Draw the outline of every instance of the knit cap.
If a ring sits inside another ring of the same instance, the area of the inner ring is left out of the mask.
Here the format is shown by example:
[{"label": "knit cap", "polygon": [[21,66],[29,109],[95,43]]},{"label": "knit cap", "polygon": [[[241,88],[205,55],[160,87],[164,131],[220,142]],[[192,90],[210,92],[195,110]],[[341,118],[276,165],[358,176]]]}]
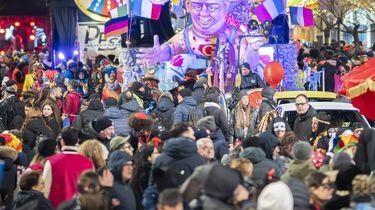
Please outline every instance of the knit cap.
[{"label": "knit cap", "polygon": [[305,161],[311,158],[312,156],[312,148],[310,144],[307,142],[302,141],[298,142],[293,145],[292,152],[293,155],[296,160]]}]

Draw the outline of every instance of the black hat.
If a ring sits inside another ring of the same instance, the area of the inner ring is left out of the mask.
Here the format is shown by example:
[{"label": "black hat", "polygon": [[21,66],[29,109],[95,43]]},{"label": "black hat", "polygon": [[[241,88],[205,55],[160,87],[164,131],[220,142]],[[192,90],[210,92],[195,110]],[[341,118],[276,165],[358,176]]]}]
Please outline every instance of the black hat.
[{"label": "black hat", "polygon": [[101,116],[97,118],[92,122],[92,125],[96,132],[100,133],[102,131],[113,125],[113,122],[106,116]]},{"label": "black hat", "polygon": [[251,70],[251,69],[250,65],[246,62],[241,65],[241,69],[244,68]]},{"label": "black hat", "polygon": [[185,97],[192,96],[192,90],[189,88],[185,88],[179,91],[179,95],[180,95],[185,98]]},{"label": "black hat", "polygon": [[16,94],[17,93],[15,89],[12,87],[7,87],[6,86],[5,91],[12,94]]},{"label": "black hat", "polygon": [[40,156],[44,157],[48,157],[54,154],[56,149],[57,143],[54,139],[48,138],[40,142],[37,148],[40,155]]},{"label": "black hat", "polygon": [[112,97],[110,97],[106,99],[105,102],[105,107],[107,108],[112,107],[116,107],[118,104],[117,99]]},{"label": "black hat", "polygon": [[16,81],[11,79],[9,79],[9,80],[5,82],[6,87],[10,87],[16,84]]}]

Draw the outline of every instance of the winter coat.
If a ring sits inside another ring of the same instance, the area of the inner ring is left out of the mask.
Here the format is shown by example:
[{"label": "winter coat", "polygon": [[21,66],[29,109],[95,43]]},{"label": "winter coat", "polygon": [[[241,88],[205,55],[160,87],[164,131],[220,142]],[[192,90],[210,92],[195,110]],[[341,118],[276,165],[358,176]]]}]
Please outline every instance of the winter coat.
[{"label": "winter coat", "polygon": [[132,161],[132,157],[125,152],[121,151],[114,151],[110,156],[108,160],[108,166],[112,173],[114,177],[115,181],[114,180],[113,190],[116,196],[120,202],[120,205],[115,207],[114,209],[117,210],[135,210],[136,208],[136,201],[134,193],[128,181],[123,183],[122,178],[122,170],[124,166],[125,162]]},{"label": "winter coat", "polygon": [[15,117],[18,116],[22,118],[23,120],[25,117],[24,106],[24,102],[20,101],[16,96],[12,96],[8,98],[1,102],[0,107],[1,112],[0,113],[0,119],[4,124],[8,130],[13,129],[15,129],[21,127],[19,124],[14,122],[14,121],[19,118]]},{"label": "winter coat", "polygon": [[55,117],[49,116],[51,117],[44,118],[45,121],[48,127],[50,128],[52,136],[53,139],[57,139],[58,135],[59,135],[61,130],[61,126],[59,126],[57,121],[53,118]]},{"label": "winter coat", "polygon": [[131,129],[128,124],[128,118],[133,114],[136,112],[143,110],[143,108],[139,106],[138,102],[134,99],[130,100],[132,101],[126,101],[120,106],[120,110],[123,111],[125,118],[127,128],[126,129],[126,133],[127,131],[129,135],[131,130]]},{"label": "winter coat", "polygon": [[86,132],[87,132],[89,123],[100,116],[103,116],[104,112],[103,106],[101,102],[99,100],[95,100],[90,102],[88,108],[80,113],[73,124],[74,127],[81,130],[81,129]]},{"label": "winter coat", "polygon": [[56,116],[59,118],[57,119],[56,119],[59,126],[62,126],[61,111],[61,104],[58,103],[61,101],[56,101],[56,100],[48,96],[46,100],[45,99],[44,103],[48,103],[52,105],[53,106],[52,108],[56,114]]},{"label": "winter coat", "polygon": [[195,87],[195,86],[197,83],[194,85],[194,89],[192,93],[192,97],[196,100],[199,105],[203,97],[205,90],[202,85],[202,88],[201,86]]},{"label": "winter coat", "polygon": [[226,117],[226,115],[222,109],[218,107],[220,107],[220,105],[212,102],[206,102],[204,105],[207,117],[208,116],[213,116],[215,119],[216,126],[221,130],[224,135],[225,139],[229,142],[232,139],[229,127],[228,120]]},{"label": "winter coat", "polygon": [[43,193],[33,190],[27,191],[23,190],[18,192],[15,199],[13,203],[13,208],[11,209],[20,209],[37,210],[41,209],[46,210],[52,210],[54,209],[52,205],[51,201],[44,197]]},{"label": "winter coat", "polygon": [[[240,107],[237,105],[233,110],[231,114],[231,127],[234,139],[243,138],[248,134],[246,133],[244,133],[244,128],[236,127],[236,122],[239,118],[239,111],[242,111]],[[250,108],[250,112],[249,116],[247,116],[250,122],[250,124],[248,130],[253,129],[256,127],[256,123],[257,113],[253,108]]]},{"label": "winter coat", "polygon": [[315,171],[316,171],[315,167],[313,165],[312,161],[305,161],[293,160],[289,165],[287,172],[281,177],[281,180],[286,181],[291,178],[296,178],[302,180],[304,180],[306,176],[310,174]]},{"label": "winter coat", "polygon": [[375,170],[375,156],[373,155],[375,150],[375,130],[373,129],[367,129],[363,130],[359,138],[359,142],[357,145],[356,153],[354,155],[353,159],[358,167],[365,173],[370,173],[370,172]]},{"label": "winter coat", "polygon": [[201,195],[199,199],[199,202],[193,202],[190,204],[190,208],[193,209],[215,210],[219,209],[222,210],[235,210],[240,209],[234,206],[231,206],[225,203],[218,199],[213,198],[205,195]]},{"label": "winter coat", "polygon": [[276,147],[279,143],[279,141],[275,135],[268,131],[264,132],[259,135],[259,145],[266,155],[266,158],[273,160],[273,153]]},{"label": "winter coat", "polygon": [[274,169],[275,171],[275,175],[276,177],[280,177],[280,171],[277,165],[273,160],[267,159],[265,154],[261,148],[253,147],[249,147],[240,153],[240,157],[249,159],[253,164],[253,173],[252,177],[255,183],[259,186],[259,184],[263,184],[266,179],[267,179],[269,170]]},{"label": "winter coat", "polygon": [[183,99],[183,100],[176,108],[173,119],[173,124],[176,124],[180,122],[188,122],[189,118],[189,112],[188,107],[191,109],[196,109],[197,105],[197,103],[196,101],[193,97],[189,96],[188,96]]},{"label": "winter coat", "polygon": [[336,74],[337,70],[336,65],[334,65],[329,61],[333,61],[332,60],[328,60],[322,65],[318,67],[318,71],[324,71],[324,76],[325,90],[323,90],[322,82],[323,80],[323,76],[321,76],[321,78],[319,90],[323,91],[334,92],[335,87],[334,76]]},{"label": "winter coat", "polygon": [[73,90],[66,95],[63,107],[63,110],[65,114],[69,114],[73,116],[70,116],[70,122],[72,125],[76,117],[75,115],[77,115],[79,111],[81,95],[77,92]]},{"label": "winter coat", "polygon": [[14,163],[14,161],[16,161],[18,155],[16,150],[10,147],[6,146],[0,146],[0,159],[4,161],[4,173],[3,178],[2,182],[0,186],[1,191],[12,191],[15,189],[17,180],[17,172],[16,167]]},{"label": "winter coat", "polygon": [[243,89],[247,90],[257,88],[262,88],[264,87],[264,83],[263,81],[258,74],[251,72],[249,74],[245,76],[243,75],[241,75],[241,83],[240,87],[241,91]]},{"label": "winter coat", "polygon": [[125,110],[120,110],[119,108],[115,107],[111,107],[107,109],[106,109],[104,113],[104,116],[107,116],[113,123],[115,130],[116,135],[123,135],[128,136],[131,130],[131,129],[128,124],[128,116],[125,115],[127,114]]},{"label": "winter coat", "polygon": [[306,113],[302,115],[297,115],[297,117],[294,123],[294,132],[297,138],[304,141],[308,141],[308,138],[311,137],[312,132],[311,127],[312,123],[312,119],[317,113],[315,109],[310,105],[310,107]]},{"label": "winter coat", "polygon": [[171,94],[167,94],[163,93],[159,98],[156,110],[157,117],[160,121],[161,124],[165,129],[170,130],[172,126],[173,122],[171,119],[173,119],[174,113],[176,109],[173,102],[173,98]]},{"label": "winter coat", "polygon": [[258,116],[257,119],[257,123],[261,123],[260,122],[266,113],[275,109],[276,105],[274,101],[272,100],[266,99],[268,98],[263,98],[263,99],[259,108]]},{"label": "winter coat", "polygon": [[[152,167],[151,171],[159,168],[166,167],[170,166],[178,161],[180,167],[185,169],[185,176],[187,177],[191,175],[197,166],[205,164],[205,160],[198,154],[196,145],[194,141],[188,138],[182,137],[174,138],[169,139],[164,143],[163,150],[162,154],[158,157],[156,159]],[[150,177],[151,183],[153,183],[153,179],[154,178]]]},{"label": "winter coat", "polygon": [[33,149],[35,147],[36,143],[37,142],[35,142],[38,135],[39,134],[41,133],[45,135],[46,136],[52,137],[52,131],[47,125],[42,117],[35,117],[37,118],[32,118],[27,125],[25,125],[22,135],[23,143],[27,145],[30,149]]},{"label": "winter coat", "polygon": [[215,158],[216,160],[220,161],[224,155],[229,153],[229,145],[220,129],[217,129],[217,130],[212,133],[211,133],[210,137],[213,142],[214,146]]}]

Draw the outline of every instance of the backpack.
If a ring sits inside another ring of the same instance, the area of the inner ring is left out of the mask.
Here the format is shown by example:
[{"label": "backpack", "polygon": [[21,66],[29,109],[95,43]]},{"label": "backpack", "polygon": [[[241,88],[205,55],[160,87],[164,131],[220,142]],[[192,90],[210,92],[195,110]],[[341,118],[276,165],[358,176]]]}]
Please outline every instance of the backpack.
[{"label": "backpack", "polygon": [[202,118],[206,115],[206,111],[202,108],[198,107],[193,108],[187,105],[184,105],[185,107],[188,111],[189,112],[188,117],[188,122],[192,124],[192,125],[196,125],[197,121]]}]

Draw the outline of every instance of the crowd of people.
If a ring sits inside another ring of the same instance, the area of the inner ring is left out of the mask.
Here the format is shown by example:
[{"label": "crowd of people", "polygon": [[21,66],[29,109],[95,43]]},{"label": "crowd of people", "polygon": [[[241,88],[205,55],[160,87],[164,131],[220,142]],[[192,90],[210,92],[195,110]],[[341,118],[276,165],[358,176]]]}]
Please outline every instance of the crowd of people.
[{"label": "crowd of people", "polygon": [[[218,209],[297,210],[374,209],[375,181],[370,175],[375,168],[373,161],[375,132],[361,124],[348,128],[339,129],[334,136],[330,131],[331,125],[330,116],[317,112],[309,103],[308,96],[301,94],[296,97],[295,104],[298,115],[292,128],[275,110],[274,89],[269,86],[245,62],[241,66],[241,83],[233,93],[228,110],[221,103],[221,91],[216,87],[211,87],[206,77],[201,77],[194,71],[188,72],[185,80],[174,90],[163,92],[158,89],[159,80],[151,74],[146,74],[142,81],[129,81],[129,87],[123,86],[121,69],[116,67],[116,59],[99,55],[93,62],[85,64],[71,60],[52,70],[43,61],[43,55],[22,54],[0,56],[0,80],[2,85],[0,109],[0,135],[1,183],[0,190],[3,209],[74,209],[97,210],[114,209],[119,210],[152,209],[167,210],[198,209],[211,210]],[[248,90],[262,87],[262,102],[258,111],[250,105]],[[331,53],[326,52],[325,60],[332,59]],[[334,90],[326,81],[326,89]],[[318,65],[317,69],[327,64],[323,62]]]}]

